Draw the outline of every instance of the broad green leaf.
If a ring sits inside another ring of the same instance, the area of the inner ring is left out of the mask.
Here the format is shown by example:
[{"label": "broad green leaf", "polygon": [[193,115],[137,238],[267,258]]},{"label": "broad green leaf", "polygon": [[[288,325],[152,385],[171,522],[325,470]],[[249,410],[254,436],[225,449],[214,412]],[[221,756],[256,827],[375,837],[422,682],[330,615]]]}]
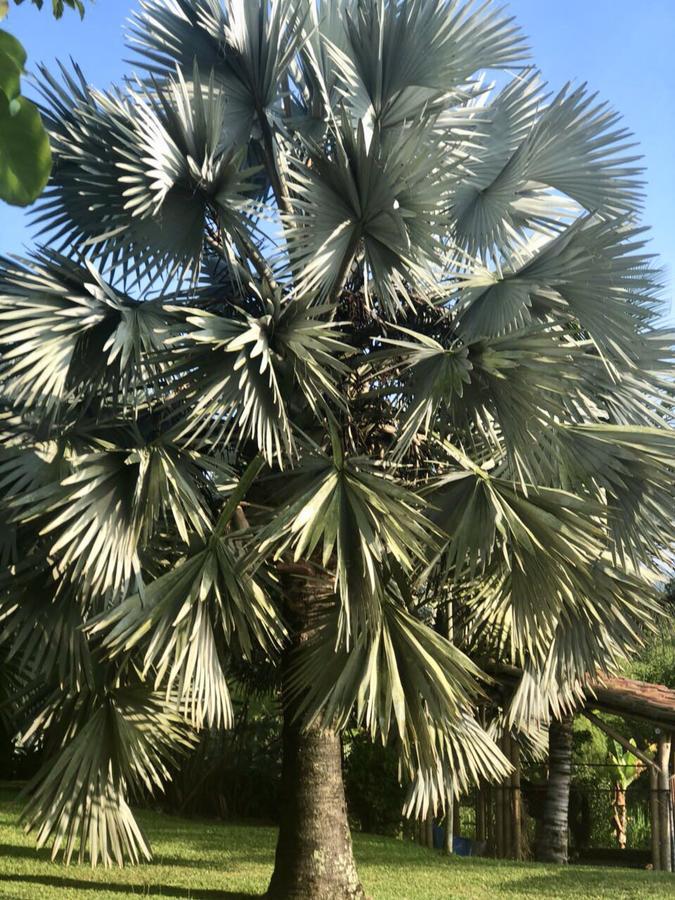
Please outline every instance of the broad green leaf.
[{"label": "broad green leaf", "polygon": [[0,89],[10,101],[20,96],[20,80],[27,57],[25,50],[17,39],[4,30],[0,30]]},{"label": "broad green leaf", "polygon": [[49,142],[37,107],[21,96],[9,102],[3,91],[0,95],[0,198],[13,205],[24,206],[33,203],[42,192],[49,178],[52,160]]}]

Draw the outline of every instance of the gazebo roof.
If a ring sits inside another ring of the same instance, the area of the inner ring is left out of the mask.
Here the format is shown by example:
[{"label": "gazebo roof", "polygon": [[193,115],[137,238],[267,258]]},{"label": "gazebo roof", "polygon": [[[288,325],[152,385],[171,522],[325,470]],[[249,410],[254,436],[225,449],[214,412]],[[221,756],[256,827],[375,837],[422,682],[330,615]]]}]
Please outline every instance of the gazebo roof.
[{"label": "gazebo roof", "polygon": [[589,696],[586,705],[608,712],[643,720],[670,731],[675,729],[675,690],[662,685],[639,681],[621,677],[606,677],[602,682],[593,687],[594,696]]}]

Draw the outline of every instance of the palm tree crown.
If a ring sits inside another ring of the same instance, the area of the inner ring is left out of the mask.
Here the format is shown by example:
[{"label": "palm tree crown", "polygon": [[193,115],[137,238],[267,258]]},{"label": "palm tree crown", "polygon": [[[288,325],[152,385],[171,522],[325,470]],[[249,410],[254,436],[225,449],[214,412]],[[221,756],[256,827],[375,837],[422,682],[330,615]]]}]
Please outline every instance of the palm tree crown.
[{"label": "palm tree crown", "polygon": [[[656,610],[651,584],[667,549],[675,439],[665,424],[672,394],[672,337],[656,329],[660,282],[638,225],[642,186],[630,137],[613,111],[582,86],[552,93],[528,64],[524,37],[505,12],[470,0],[143,0],[129,32],[139,75],[118,91],[98,92],[77,68],[43,76],[45,111],[57,165],[35,216],[44,245],[28,259],[0,261],[2,558],[7,565],[0,598],[0,651],[21,662],[29,724],[21,739],[45,741],[48,762],[30,787],[25,821],[55,850],[109,862],[146,857],[150,851],[127,803],[132,792],[160,786],[198,728],[232,724],[230,690],[240,662],[284,665],[284,697],[304,722],[338,730],[351,723],[397,745],[410,790],[408,809],[417,815],[478,778],[509,770],[494,740],[501,727],[532,732],[633,647]],[[518,690],[487,733],[474,710],[485,686],[480,662],[499,658],[524,670]],[[466,623],[462,650],[433,624],[450,599]],[[311,595],[311,611],[297,641],[297,598]]]}]

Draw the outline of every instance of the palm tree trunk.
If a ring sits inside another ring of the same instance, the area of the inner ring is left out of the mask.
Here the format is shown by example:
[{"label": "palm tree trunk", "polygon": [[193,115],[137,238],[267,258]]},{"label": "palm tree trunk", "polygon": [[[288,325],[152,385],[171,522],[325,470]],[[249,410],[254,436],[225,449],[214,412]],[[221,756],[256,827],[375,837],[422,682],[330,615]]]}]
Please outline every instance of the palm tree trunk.
[{"label": "palm tree trunk", "polygon": [[356,871],[348,822],[342,772],[340,735],[314,727],[305,732],[287,716],[283,725],[282,810],[274,870],[267,896],[276,900],[354,900],[365,896]]},{"label": "palm tree trunk", "polygon": [[[282,737],[283,753],[280,825],[273,873],[267,895],[270,900],[359,900],[365,896],[358,877],[353,856],[343,779],[341,738],[339,734],[316,725],[305,728],[295,714],[296,704],[290,701],[284,683],[283,698],[284,716]],[[292,647],[285,652],[281,667],[282,679],[285,683],[291,653],[310,637],[312,629],[312,609],[318,605],[315,599],[301,588],[289,586],[287,597],[287,617],[294,627],[295,636]]]},{"label": "palm tree trunk", "polygon": [[549,751],[548,780],[543,821],[537,852],[538,861],[559,864],[566,864],[568,860],[569,799],[571,778],[572,730],[573,717],[569,716],[559,721],[552,721],[549,728]]}]

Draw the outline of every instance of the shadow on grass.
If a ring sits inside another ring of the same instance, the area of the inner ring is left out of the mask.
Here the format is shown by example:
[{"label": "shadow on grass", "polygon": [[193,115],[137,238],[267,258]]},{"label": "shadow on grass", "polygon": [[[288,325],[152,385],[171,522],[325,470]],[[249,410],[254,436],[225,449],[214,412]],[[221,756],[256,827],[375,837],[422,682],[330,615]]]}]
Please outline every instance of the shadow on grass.
[{"label": "shadow on grass", "polygon": [[[187,869],[202,869],[217,866],[225,873],[234,866],[263,862],[268,863],[271,871],[273,860],[268,850],[257,851],[251,848],[235,853],[230,852],[225,860],[218,860],[216,850],[213,855],[217,858],[204,858],[196,856],[176,855],[158,852],[149,863],[142,863],[140,867],[146,870],[151,876],[152,868],[167,867]],[[60,864],[52,861],[49,849],[42,848],[38,850],[33,846],[0,843],[0,862],[12,859],[28,859],[34,862],[44,863],[51,867],[55,867]],[[221,892],[217,897],[246,897],[254,895]],[[5,871],[0,873],[0,881],[11,879],[5,867]],[[116,890],[114,886],[108,890]]]},{"label": "shadow on grass", "polygon": [[596,873],[590,868],[584,867],[583,873],[578,869],[559,868],[553,872],[549,869],[546,873],[526,875],[518,878],[508,878],[503,886],[507,888],[509,893],[524,897],[546,895],[554,884],[560,896],[578,897],[587,896],[591,888],[602,886],[607,892],[608,897],[612,896],[614,891],[620,888],[622,892],[630,888],[640,892],[640,896],[652,896],[652,891],[663,887],[664,893],[659,892],[657,896],[671,896],[670,891],[675,895],[675,878],[667,873],[647,873],[643,871],[617,868],[608,873],[607,869],[599,869]]},{"label": "shadow on grass", "polygon": [[132,895],[138,892],[139,896],[149,897],[176,898],[183,900],[188,897],[192,900],[249,900],[254,897],[260,899],[262,895],[230,891],[180,887],[162,884],[133,885],[129,884],[109,884],[59,876],[21,875],[0,875],[0,882],[20,883],[32,885],[69,889],[85,892],[105,892]]},{"label": "shadow on grass", "polygon": [[48,862],[50,858],[49,850],[38,850],[34,847],[29,846],[0,843],[0,859],[7,859],[12,857],[19,858],[29,858],[35,861],[43,860]]}]

